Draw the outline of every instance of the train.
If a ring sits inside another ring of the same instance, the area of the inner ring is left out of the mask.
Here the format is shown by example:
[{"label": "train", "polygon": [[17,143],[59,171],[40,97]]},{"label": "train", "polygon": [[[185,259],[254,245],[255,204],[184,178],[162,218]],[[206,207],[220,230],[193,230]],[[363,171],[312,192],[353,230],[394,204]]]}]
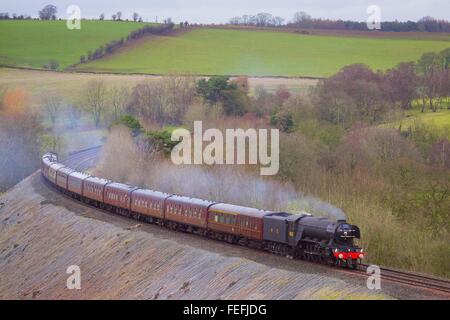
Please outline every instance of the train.
[{"label": "train", "polygon": [[159,225],[173,230],[196,234],[203,237],[263,250],[293,259],[302,259],[330,265],[353,269],[360,265],[365,255],[362,248],[356,245],[355,240],[360,238],[360,229],[344,220],[335,220],[302,212],[297,214],[263,210],[231,204],[210,201],[145,189],[105,179],[74,170],[58,162],[58,156],[54,153],[47,153],[42,157],[41,172],[46,182],[59,191],[72,198],[92,206],[147,223]]}]

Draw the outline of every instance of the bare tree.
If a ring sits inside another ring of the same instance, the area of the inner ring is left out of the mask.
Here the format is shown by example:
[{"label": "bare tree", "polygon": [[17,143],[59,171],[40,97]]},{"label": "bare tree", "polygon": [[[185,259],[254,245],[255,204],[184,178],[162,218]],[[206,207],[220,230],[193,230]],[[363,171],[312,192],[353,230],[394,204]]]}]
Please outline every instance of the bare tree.
[{"label": "bare tree", "polygon": [[102,13],[103,14],[100,14],[99,20],[103,21],[105,17],[106,16]]},{"label": "bare tree", "polygon": [[112,15],[112,20],[115,21],[116,21],[117,17],[117,15],[115,14]]},{"label": "bare tree", "polygon": [[42,99],[42,103],[45,111],[47,115],[48,115],[53,126],[55,126],[57,118],[61,110],[62,104],[62,97],[54,93],[46,93]]},{"label": "bare tree", "polygon": [[417,63],[417,67],[420,77],[421,86],[420,91],[423,94],[422,99],[423,101],[427,100],[430,108],[434,112],[436,112],[439,104],[434,102],[439,97],[445,77],[443,67],[444,69],[443,57],[436,53],[431,52],[429,53],[425,53]]},{"label": "bare tree", "polygon": [[281,17],[277,16],[276,16],[271,20],[273,20],[273,24],[276,26],[282,26],[285,19]]},{"label": "bare tree", "polygon": [[293,18],[293,22],[295,25],[304,26],[308,23],[307,22],[311,21],[311,16],[306,13],[306,12],[301,11],[295,13]]},{"label": "bare tree", "polygon": [[258,13],[256,16],[256,25],[259,26],[268,26],[270,23],[272,19],[272,15],[268,13]]},{"label": "bare tree", "polygon": [[137,22],[139,18],[139,14],[136,12],[134,13],[133,14],[133,21],[136,22]]},{"label": "bare tree", "polygon": [[97,79],[99,80],[93,80],[88,83],[86,88],[85,95],[85,100],[84,104],[87,111],[91,113],[96,127],[99,127],[104,110],[105,106],[106,98],[107,91],[105,83],[103,80]]},{"label": "bare tree", "polygon": [[116,121],[120,119],[123,115],[125,110],[126,104],[130,96],[130,93],[128,88],[124,87],[119,87],[115,86],[117,87],[112,87],[110,91],[111,104],[113,108],[113,119]]},{"label": "bare tree", "polygon": [[154,82],[144,82],[137,85],[133,90],[130,100],[130,112],[137,117],[142,117],[145,121],[149,121],[157,123],[165,123],[180,124],[188,108],[193,102],[195,95],[195,79],[191,77],[168,76]]},{"label": "bare tree", "polygon": [[122,16],[122,12],[120,11],[116,13],[117,20],[120,21],[121,21]]}]

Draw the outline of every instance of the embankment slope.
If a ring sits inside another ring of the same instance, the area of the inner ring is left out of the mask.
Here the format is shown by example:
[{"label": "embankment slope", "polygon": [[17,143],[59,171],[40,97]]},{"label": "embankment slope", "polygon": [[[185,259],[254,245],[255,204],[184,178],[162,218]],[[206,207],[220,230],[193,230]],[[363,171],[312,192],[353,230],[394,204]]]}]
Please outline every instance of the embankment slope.
[{"label": "embankment slope", "polygon": [[[358,298],[382,299],[393,297],[384,291],[369,291],[365,286],[365,279],[349,279],[348,273],[299,261],[293,261],[261,252],[213,241],[208,241],[195,236],[173,232],[154,226],[139,226],[133,221],[94,210],[55,193],[42,182],[40,174],[36,173],[23,181],[0,197],[0,299],[164,299],[347,299]],[[65,287],[68,276],[66,269],[71,265],[78,265],[81,269],[81,290],[69,290]],[[408,297],[417,297],[412,293]]]}]

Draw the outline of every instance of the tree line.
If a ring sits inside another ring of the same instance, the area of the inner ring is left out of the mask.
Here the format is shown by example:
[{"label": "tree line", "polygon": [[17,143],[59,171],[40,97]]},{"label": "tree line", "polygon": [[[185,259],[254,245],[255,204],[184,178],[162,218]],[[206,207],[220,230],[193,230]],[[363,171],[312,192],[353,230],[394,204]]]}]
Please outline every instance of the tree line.
[{"label": "tree line", "polygon": [[[39,10],[38,15],[39,19],[44,20],[56,20],[58,11],[55,5],[50,4]],[[23,14],[17,15],[19,14],[14,13],[11,15],[6,12],[4,13],[0,13],[0,20],[28,20],[33,19],[31,16]],[[111,19],[114,21],[131,21],[128,19],[123,19],[123,12],[119,11],[111,15]],[[143,18],[136,12],[134,12],[131,17],[131,20],[135,22],[143,22]],[[99,20],[105,20],[105,14],[103,13],[99,15]]]},{"label": "tree line", "polygon": [[10,17],[10,14],[8,13],[0,13],[0,20],[31,20],[32,18],[31,16],[23,14],[19,14],[13,13]]},{"label": "tree line", "polygon": [[119,40],[113,40],[106,44],[92,51],[88,52],[87,56],[84,55],[80,57],[80,63],[84,63],[98,59],[103,58],[106,54],[110,54],[114,52],[128,41],[135,40],[140,38],[151,34],[155,35],[157,34],[159,35],[166,34],[172,31],[174,27],[173,23],[168,24],[158,25],[157,26],[147,25],[137,30],[131,32],[126,38],[122,38]]},{"label": "tree line", "polygon": [[[291,21],[285,23],[285,19],[281,17],[275,16],[269,13],[259,13],[255,15],[246,15],[230,18],[229,25],[238,25],[258,27],[288,27],[306,29],[341,30],[369,31],[366,22],[353,21],[349,20],[334,20],[330,19],[314,18],[302,11],[295,13]],[[440,20],[427,16],[417,21],[391,21],[381,22],[381,31],[406,32],[414,31],[421,32],[450,32],[450,23],[446,20]]]}]

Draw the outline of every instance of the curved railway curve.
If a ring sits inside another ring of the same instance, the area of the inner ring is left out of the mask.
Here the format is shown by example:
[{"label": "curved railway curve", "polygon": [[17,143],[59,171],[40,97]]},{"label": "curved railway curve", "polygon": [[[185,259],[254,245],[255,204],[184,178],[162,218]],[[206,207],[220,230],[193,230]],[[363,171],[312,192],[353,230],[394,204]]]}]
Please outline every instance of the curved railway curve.
[{"label": "curved railway curve", "polygon": [[[421,274],[399,270],[387,267],[380,267],[381,276],[381,280],[414,287],[433,291],[450,295],[450,282],[449,280]],[[102,146],[98,146],[71,153],[61,163],[78,171],[85,171],[95,166],[98,160]],[[362,263],[356,270],[340,270],[340,271],[363,276],[368,276],[367,270],[370,266],[370,265]]]},{"label": "curved railway curve", "polygon": [[66,159],[61,163],[78,171],[85,171],[95,166],[98,160],[99,154],[100,156],[101,146],[97,146],[89,148],[70,153]]}]

